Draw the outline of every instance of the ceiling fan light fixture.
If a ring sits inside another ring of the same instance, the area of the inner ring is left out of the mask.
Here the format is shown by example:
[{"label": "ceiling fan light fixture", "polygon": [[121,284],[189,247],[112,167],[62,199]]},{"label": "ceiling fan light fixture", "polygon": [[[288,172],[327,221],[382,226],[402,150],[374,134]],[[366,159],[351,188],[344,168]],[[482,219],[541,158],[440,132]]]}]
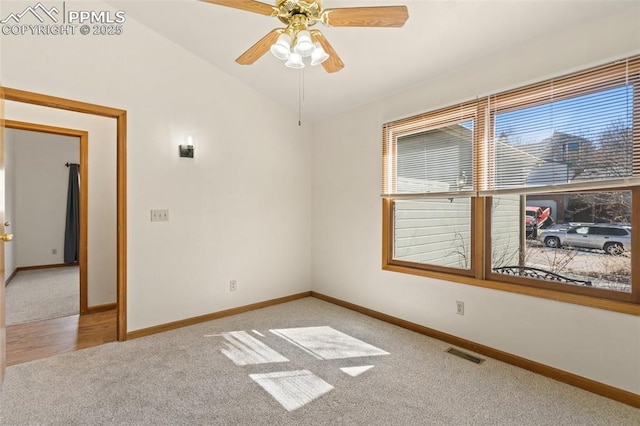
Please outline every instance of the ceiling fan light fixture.
[{"label": "ceiling fan light fixture", "polygon": [[289,59],[291,49],[290,44],[291,40],[289,35],[285,33],[281,33],[276,42],[270,48],[271,53],[277,58],[281,60],[285,60]]},{"label": "ceiling fan light fixture", "polygon": [[315,42],[314,45],[314,50],[311,56],[311,60],[310,65],[315,66],[321,64],[329,58],[329,55],[322,47],[319,42]]},{"label": "ceiling fan light fixture", "polygon": [[297,53],[303,57],[311,56],[314,50],[314,45],[311,39],[311,36],[308,30],[302,30],[297,33],[296,40],[293,51]]},{"label": "ceiling fan light fixture", "polygon": [[290,68],[299,69],[306,67],[305,66],[301,55],[295,52],[291,52],[291,53],[288,59],[284,65]]},{"label": "ceiling fan light fixture", "polygon": [[[236,63],[243,65],[251,65],[270,50],[274,56],[286,61],[285,65],[295,68],[304,68],[303,58],[314,65],[321,64],[327,73],[334,73],[344,68],[344,64],[332,46],[320,31],[307,29],[319,22],[330,27],[403,27],[409,16],[407,6],[382,6],[346,7],[327,9],[322,8],[324,0],[272,0],[276,5],[265,4],[262,0],[201,0],[201,1],[267,16],[278,18],[285,27],[271,30],[236,59]],[[314,54],[316,41],[320,43],[322,50]]]}]

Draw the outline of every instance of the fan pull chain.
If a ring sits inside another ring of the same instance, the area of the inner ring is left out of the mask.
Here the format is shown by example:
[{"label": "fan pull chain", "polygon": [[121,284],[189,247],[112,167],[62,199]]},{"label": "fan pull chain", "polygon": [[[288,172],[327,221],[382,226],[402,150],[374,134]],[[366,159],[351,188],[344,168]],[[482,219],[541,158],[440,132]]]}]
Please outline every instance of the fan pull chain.
[{"label": "fan pull chain", "polygon": [[299,86],[298,107],[298,126],[301,126],[302,118],[302,105],[304,101],[304,69],[300,69],[299,74]]}]

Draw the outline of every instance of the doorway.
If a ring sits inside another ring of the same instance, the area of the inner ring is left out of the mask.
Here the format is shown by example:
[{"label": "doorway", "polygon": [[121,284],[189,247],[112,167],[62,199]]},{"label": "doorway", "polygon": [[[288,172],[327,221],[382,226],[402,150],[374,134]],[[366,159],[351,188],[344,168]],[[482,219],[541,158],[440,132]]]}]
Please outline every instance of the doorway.
[{"label": "doorway", "polygon": [[[116,264],[116,277],[117,289],[116,294],[117,340],[122,341],[126,340],[127,335],[126,324],[126,209],[126,139],[127,115],[125,110],[98,105],[10,88],[2,88],[2,96],[5,101],[15,102],[19,104],[32,105],[114,119],[116,127],[116,134],[114,142],[116,149]],[[0,300],[0,307],[4,306],[4,300]],[[5,103],[5,111],[8,109]],[[0,368],[4,368],[3,364]]]},{"label": "doorway", "polygon": [[[6,299],[6,326],[79,314],[88,314],[87,258],[88,188],[88,132],[84,131],[9,120],[5,120],[5,219],[19,238],[5,245]],[[69,168],[73,162],[79,164],[78,240],[77,255],[70,257],[64,254],[65,224],[67,213],[67,186],[69,174],[65,167]],[[115,309],[114,303],[108,308]]]}]

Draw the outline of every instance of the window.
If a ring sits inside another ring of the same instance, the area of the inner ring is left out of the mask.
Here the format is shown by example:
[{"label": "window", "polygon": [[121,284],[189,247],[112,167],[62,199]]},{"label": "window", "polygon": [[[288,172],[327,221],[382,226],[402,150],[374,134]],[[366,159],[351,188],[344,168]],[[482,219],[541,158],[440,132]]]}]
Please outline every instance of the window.
[{"label": "window", "polygon": [[[632,261],[631,209],[631,191],[625,190],[610,192],[558,194],[499,195],[491,198],[491,273],[496,274],[493,279],[510,281],[516,277],[536,280],[522,283],[552,289],[558,287],[575,292],[600,292],[610,299],[626,299],[631,292]],[[520,217],[519,209],[522,204],[538,204],[546,207],[550,212],[546,223],[537,222],[534,233],[522,234],[517,224]],[[572,214],[580,215],[588,224],[573,221]],[[596,222],[604,220],[612,221],[605,224]],[[612,224],[614,218],[621,220]]]},{"label": "window", "polygon": [[475,111],[462,106],[422,118],[418,124],[395,129],[393,136],[394,142],[388,153],[389,167],[393,172],[383,186],[396,195],[390,208],[391,231],[389,252],[395,264],[451,272],[464,275],[472,275],[475,265],[471,256],[471,247],[473,243],[472,220],[474,209],[468,191],[474,186],[473,165],[473,145],[475,125]]},{"label": "window", "polygon": [[383,268],[504,289],[503,282],[514,291],[559,298],[558,294],[573,293],[592,299],[628,302],[640,305],[640,268],[631,265],[640,265],[640,56],[614,64],[506,92],[386,124],[383,128]]},{"label": "window", "polygon": [[398,200],[394,201],[393,218],[393,258],[397,261],[418,263],[422,265],[430,265],[467,270],[471,270],[471,206],[469,198],[452,199],[442,198],[426,198],[424,199]]}]

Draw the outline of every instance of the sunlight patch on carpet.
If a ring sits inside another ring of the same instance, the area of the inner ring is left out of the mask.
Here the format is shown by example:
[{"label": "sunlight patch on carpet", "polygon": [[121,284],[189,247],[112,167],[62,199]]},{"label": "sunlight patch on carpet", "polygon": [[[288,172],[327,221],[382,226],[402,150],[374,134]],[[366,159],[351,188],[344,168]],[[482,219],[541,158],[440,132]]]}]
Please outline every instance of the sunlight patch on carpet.
[{"label": "sunlight patch on carpet", "polygon": [[[390,354],[379,348],[327,326],[278,329],[269,329],[270,333],[281,338],[286,342],[303,351],[304,353],[295,351],[290,355],[297,357],[306,353],[320,360],[329,360],[386,355]],[[293,411],[315,400],[334,389],[334,387],[307,369],[302,370],[269,372],[257,374],[249,374],[250,378],[266,391],[288,411]],[[260,340],[269,340],[269,338],[255,328],[250,331],[234,331],[208,335],[204,337],[221,337],[225,340],[220,351],[237,366],[244,366],[288,362],[289,360]],[[343,373],[355,378],[373,368],[373,364],[339,368]],[[272,343],[283,345],[282,342],[271,335]],[[306,356],[306,362],[311,361]]]},{"label": "sunlight patch on carpet", "polygon": [[307,370],[297,370],[295,371],[289,371],[260,374],[250,374],[249,377],[257,383],[284,407],[287,411],[293,411],[307,404],[334,389],[334,387]]},{"label": "sunlight patch on carpet", "polygon": [[320,326],[318,327],[312,327],[281,329],[275,329],[270,331],[309,353],[320,360],[338,359],[371,356],[388,355],[389,353],[381,349],[355,338],[327,326]]},{"label": "sunlight patch on carpet", "polygon": [[226,347],[220,351],[238,366],[261,364],[271,363],[288,362],[289,360],[257,339],[250,335],[245,331],[224,332],[220,335],[227,341],[225,343]]},{"label": "sunlight patch on carpet", "polygon": [[368,365],[366,366],[347,367],[341,368],[339,369],[352,377],[356,377],[374,367],[373,365]]}]

